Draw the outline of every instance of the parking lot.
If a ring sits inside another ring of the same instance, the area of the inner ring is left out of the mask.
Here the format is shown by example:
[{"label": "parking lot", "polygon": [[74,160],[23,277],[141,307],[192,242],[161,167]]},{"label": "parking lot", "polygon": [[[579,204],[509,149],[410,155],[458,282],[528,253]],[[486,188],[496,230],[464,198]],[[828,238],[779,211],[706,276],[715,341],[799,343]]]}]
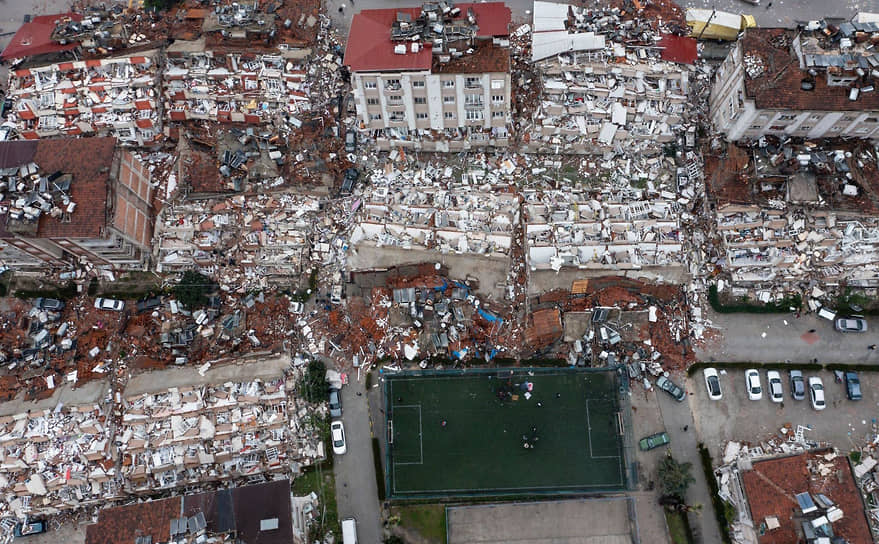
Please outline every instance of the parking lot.
[{"label": "parking lot", "polygon": [[719,372],[723,398],[714,402],[708,398],[702,371],[698,371],[687,380],[688,397],[694,417],[694,424],[700,439],[709,449],[716,463],[720,460],[726,441],[735,440],[755,446],[774,437],[780,437],[780,428],[789,423],[795,431],[799,424],[810,428],[805,434],[806,441],[828,442],[843,451],[848,451],[863,444],[879,431],[876,426],[877,408],[879,403],[879,376],[875,372],[859,373],[863,398],[858,401],[847,400],[844,383],[836,383],[832,372],[803,371],[805,381],[814,374],[823,380],[827,406],[820,412],[812,409],[807,390],[805,400],[796,401],[791,398],[788,371],[781,371],[785,402],[775,403],[770,400],[767,391],[766,370],[759,370],[763,395],[761,400],[753,401],[748,399],[743,369],[733,369]]}]

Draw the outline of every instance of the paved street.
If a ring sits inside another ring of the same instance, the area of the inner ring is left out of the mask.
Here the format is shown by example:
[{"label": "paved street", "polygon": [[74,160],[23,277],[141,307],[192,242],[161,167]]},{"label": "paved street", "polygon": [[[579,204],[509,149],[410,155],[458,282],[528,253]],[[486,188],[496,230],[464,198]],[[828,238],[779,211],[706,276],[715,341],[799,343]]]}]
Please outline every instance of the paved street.
[{"label": "paved street", "polygon": [[[818,0],[772,0],[770,9],[766,8],[770,0],[761,0],[761,6],[753,6],[742,0],[684,0],[680,2],[681,8],[713,8],[734,13],[746,13],[754,16],[759,26],[771,27],[786,26],[795,26],[797,21],[804,21],[829,17],[851,18],[857,11],[879,12],[879,0],[844,0],[840,1]],[[342,34],[346,34],[353,14],[363,9],[371,9],[416,6],[421,2],[409,0],[326,0],[327,10],[333,21],[335,26]],[[504,0],[512,10],[514,23],[530,22],[533,0]],[[343,12],[339,12],[339,6],[344,6]]]},{"label": "paved street", "polygon": [[[690,524],[697,543],[713,544],[721,542],[720,531],[714,515],[710,492],[702,467],[697,445],[699,440],[694,428],[692,408],[692,396],[688,395],[688,402],[678,402],[662,391],[656,391],[658,402],[665,428],[671,440],[669,447],[675,459],[679,462],[688,462],[692,464],[692,474],[695,480],[688,490],[687,502],[691,505],[702,504],[701,512],[690,514]],[[681,385],[684,381],[675,375],[672,379]],[[683,431],[686,425],[688,431]]]},{"label": "paved street", "polygon": [[357,392],[363,393],[364,389],[362,384],[353,381],[342,389],[343,419],[347,443],[347,454],[334,457],[338,511],[340,519],[354,517],[357,523],[358,539],[362,543],[377,544],[382,540],[380,510],[374,468],[367,402],[365,395],[357,396]]},{"label": "paved street", "polygon": [[696,348],[696,356],[699,361],[748,362],[780,362],[789,361],[797,363],[811,362],[815,358],[821,363],[842,363],[879,364],[879,350],[868,350],[869,345],[879,343],[879,319],[868,319],[868,333],[841,333],[834,330],[833,323],[809,313],[798,318],[793,314],[717,314],[708,309],[706,316],[717,330],[711,334],[712,338],[702,341]]}]

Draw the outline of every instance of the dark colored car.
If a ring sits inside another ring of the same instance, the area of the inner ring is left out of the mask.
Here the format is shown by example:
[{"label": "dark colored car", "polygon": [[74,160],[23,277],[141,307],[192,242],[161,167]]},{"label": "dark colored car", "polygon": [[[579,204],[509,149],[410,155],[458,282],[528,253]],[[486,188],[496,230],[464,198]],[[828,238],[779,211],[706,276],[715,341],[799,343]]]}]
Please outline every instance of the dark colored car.
[{"label": "dark colored car", "polygon": [[64,302],[56,299],[40,297],[34,300],[34,306],[40,310],[59,311],[63,310],[65,306]]},{"label": "dark colored car", "polygon": [[683,401],[686,397],[686,394],[684,390],[676,384],[664,376],[660,376],[656,383],[658,387],[669,394],[679,402]]},{"label": "dark colored car", "polygon": [[48,530],[48,526],[46,520],[33,520],[35,521],[30,521],[25,524],[20,523],[15,526],[14,533],[14,537],[20,537],[43,533]]},{"label": "dark colored car", "polygon": [[648,451],[669,443],[670,439],[666,432],[662,432],[641,439],[639,442],[639,448],[643,451]]},{"label": "dark colored car", "polygon": [[329,402],[330,416],[335,418],[342,416],[342,408],[340,392],[337,388],[330,388],[329,393]]},{"label": "dark colored car", "polygon": [[798,370],[792,370],[789,372],[790,376],[790,381],[791,395],[794,400],[803,400],[805,397],[805,382],[803,376],[802,371]]},{"label": "dark colored car", "polygon": [[161,297],[149,297],[139,300],[136,304],[136,309],[138,313],[143,313],[148,312],[160,307],[162,303]]},{"label": "dark colored car", "polygon": [[354,168],[349,168],[345,170],[344,177],[342,185],[340,189],[340,195],[349,195],[353,191],[354,185],[359,177],[359,172]]},{"label": "dark colored car", "polygon": [[861,391],[859,378],[856,372],[846,371],[844,377],[847,397],[851,400],[861,400],[862,396]]}]

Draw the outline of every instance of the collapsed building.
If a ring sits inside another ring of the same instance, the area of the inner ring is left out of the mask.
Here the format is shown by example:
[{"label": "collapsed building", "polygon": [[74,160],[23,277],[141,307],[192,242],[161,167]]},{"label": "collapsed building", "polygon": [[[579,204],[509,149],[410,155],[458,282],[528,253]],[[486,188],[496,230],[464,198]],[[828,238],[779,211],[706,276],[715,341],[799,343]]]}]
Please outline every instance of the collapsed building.
[{"label": "collapsed building", "polygon": [[193,42],[177,41],[167,48],[166,68],[163,77],[165,107],[167,118],[172,121],[204,120],[227,123],[265,124],[285,114],[293,115],[310,108],[305,68],[295,61],[301,55],[282,50],[261,52],[252,50],[232,51],[206,48],[205,37]]},{"label": "collapsed building", "polygon": [[842,142],[828,142],[824,145],[780,143],[771,138],[765,146],[746,149],[730,144],[723,155],[707,158],[706,187],[714,207],[716,233],[721,242],[718,261],[730,275],[734,286],[756,287],[810,282],[816,280],[823,286],[845,285],[861,287],[876,287],[879,262],[879,193],[876,149],[866,145]]},{"label": "collapsed building", "polygon": [[14,101],[10,120],[21,137],[26,140],[52,136],[111,135],[124,144],[143,146],[155,143],[162,136],[155,85],[158,77],[157,50],[150,50],[138,54],[91,60],[78,60],[15,70],[10,75],[8,96]]},{"label": "collapsed building", "polygon": [[359,129],[375,141],[379,149],[402,147],[439,151],[457,151],[474,147],[494,146],[506,147],[510,136],[511,66],[509,44],[510,9],[500,2],[454,5],[449,2],[426,3],[420,8],[381,9],[363,10],[353,17],[343,63],[350,69]]},{"label": "collapsed building", "polygon": [[7,203],[0,218],[0,258],[6,266],[36,270],[67,269],[71,267],[100,268],[109,270],[142,269],[148,266],[154,216],[152,205],[153,185],[149,168],[130,152],[117,148],[116,139],[94,137],[85,139],[69,138],[32,141],[0,142],[0,186]]},{"label": "collapsed building", "polygon": [[695,40],[655,31],[652,27],[655,23],[646,19],[623,19],[619,9],[594,10],[566,4],[536,1],[534,5],[534,22],[531,44],[531,59],[541,79],[541,88],[528,130],[522,132],[523,151],[550,153],[599,153],[624,146],[644,149],[676,140],[684,128],[692,68],[683,63],[693,64],[696,58]]},{"label": "collapsed building", "polygon": [[225,285],[265,286],[278,281],[289,285],[290,278],[301,276],[310,266],[313,217],[320,207],[316,198],[285,193],[277,193],[272,195],[241,195],[203,200],[186,201],[164,209],[157,225],[154,247],[156,267],[159,272],[176,272],[196,268],[218,279]]},{"label": "collapsed building", "polygon": [[767,135],[809,138],[844,137],[879,139],[879,93],[875,88],[879,56],[872,49],[879,36],[879,23],[861,21],[857,18],[837,24],[825,20],[809,22],[802,30],[767,28],[751,28],[746,31],[716,72],[710,100],[711,121],[715,129],[732,141],[754,140]]}]

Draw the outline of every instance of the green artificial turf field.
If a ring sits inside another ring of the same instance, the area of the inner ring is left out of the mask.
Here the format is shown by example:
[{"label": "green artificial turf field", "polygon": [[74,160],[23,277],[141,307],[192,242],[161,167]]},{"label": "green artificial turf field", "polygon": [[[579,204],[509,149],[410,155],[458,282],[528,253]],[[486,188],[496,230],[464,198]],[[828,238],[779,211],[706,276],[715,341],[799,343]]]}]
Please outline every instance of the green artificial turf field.
[{"label": "green artificial turf field", "polygon": [[[477,494],[525,494],[537,492],[582,492],[623,489],[626,485],[619,411],[619,380],[616,371],[587,369],[492,369],[492,372],[476,371],[414,375],[398,374],[385,376],[385,386],[388,439],[388,488],[390,497],[445,496]],[[528,381],[533,384],[530,399],[524,398]]]}]

